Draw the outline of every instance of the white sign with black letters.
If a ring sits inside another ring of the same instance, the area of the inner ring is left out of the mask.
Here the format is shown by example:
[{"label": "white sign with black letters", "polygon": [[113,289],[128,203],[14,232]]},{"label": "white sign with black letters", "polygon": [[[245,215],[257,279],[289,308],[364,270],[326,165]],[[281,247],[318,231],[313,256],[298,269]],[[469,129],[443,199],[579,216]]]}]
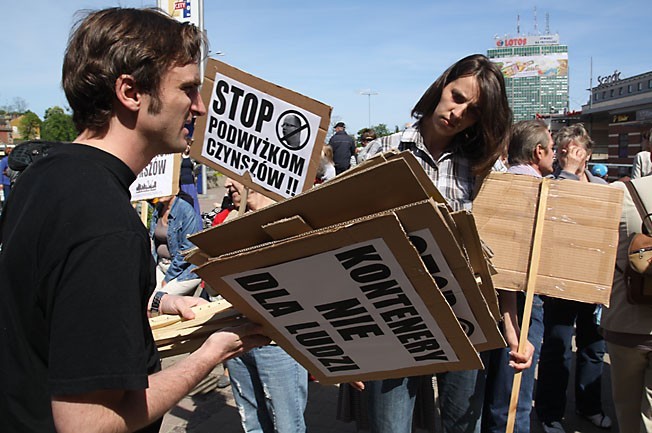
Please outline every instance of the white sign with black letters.
[{"label": "white sign with black letters", "polygon": [[179,155],[170,154],[164,155],[156,155],[152,160],[137,177],[130,187],[131,197],[132,201],[146,200],[159,197],[163,197],[177,194],[178,190],[179,164],[175,162],[175,158],[179,159]]},{"label": "white sign with black letters", "polygon": [[474,315],[463,291],[448,264],[439,246],[428,229],[424,229],[409,233],[410,240],[419,253],[425,265],[454,312],[462,328],[473,345],[487,343],[487,339],[483,332],[481,327]]},{"label": "white sign with black letters", "polygon": [[[425,305],[388,246],[382,237],[292,261],[226,276],[222,279],[243,297],[249,305],[268,320],[305,356],[311,359],[324,375],[351,375],[376,371],[379,359],[383,359],[383,368],[388,370],[459,361],[457,356],[439,325]],[[310,290],[306,290],[306,280],[311,282]]]},{"label": "white sign with black letters", "polygon": [[302,108],[258,90],[223,74],[216,72],[207,116],[201,156],[233,173],[242,176],[249,172],[252,182],[283,197],[291,197],[303,191],[307,181],[311,186],[315,179],[308,178],[309,167],[320,124],[320,117]]}]

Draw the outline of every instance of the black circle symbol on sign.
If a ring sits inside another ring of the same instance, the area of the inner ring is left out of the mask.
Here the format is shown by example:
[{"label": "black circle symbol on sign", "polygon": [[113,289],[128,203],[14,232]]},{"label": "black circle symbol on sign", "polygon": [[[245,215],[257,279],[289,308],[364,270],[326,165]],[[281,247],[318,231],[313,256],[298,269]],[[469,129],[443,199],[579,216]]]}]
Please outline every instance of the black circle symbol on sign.
[{"label": "black circle symbol on sign", "polygon": [[287,148],[291,150],[299,150],[305,147],[309,141],[311,135],[310,126],[306,117],[300,112],[293,110],[289,110],[282,113],[277,120],[276,131],[279,141]]}]

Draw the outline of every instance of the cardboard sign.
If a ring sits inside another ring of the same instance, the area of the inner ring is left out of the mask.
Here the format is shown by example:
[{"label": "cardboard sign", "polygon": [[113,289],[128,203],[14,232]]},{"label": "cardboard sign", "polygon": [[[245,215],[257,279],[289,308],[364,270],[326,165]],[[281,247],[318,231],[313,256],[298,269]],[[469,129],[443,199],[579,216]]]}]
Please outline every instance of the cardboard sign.
[{"label": "cardboard sign", "polygon": [[[513,290],[525,290],[528,268],[532,260],[538,260],[535,293],[582,302],[608,305],[614,269],[622,202],[622,191],[608,186],[567,180],[540,179],[529,176],[499,173],[492,173],[485,181],[474,203],[473,211],[481,237],[494,252],[493,263],[498,273],[493,276],[494,285],[498,288]],[[542,227],[540,254],[532,258],[535,221],[540,197],[541,182],[549,182],[549,189]]]},{"label": "cardboard sign", "polygon": [[369,380],[427,374],[443,371],[481,368],[480,359],[404,231],[396,215],[387,213],[351,224],[346,224],[215,259],[197,269],[197,273],[212,285],[218,286],[224,297],[249,318],[264,325],[272,338],[321,381],[328,384],[359,380]]},{"label": "cardboard sign", "polygon": [[321,103],[253,76],[214,59],[208,59],[202,92],[202,97],[206,103],[207,115],[199,118],[195,133],[195,142],[190,153],[194,158],[241,182],[246,186],[277,200],[291,197],[312,187],[329,123],[331,108]]},{"label": "cardboard sign", "polygon": [[431,198],[426,188],[433,187],[431,181],[429,186],[423,187],[407,161],[415,158],[408,152],[403,152],[402,157],[358,171],[351,176],[337,177],[330,181],[293,198],[267,207],[261,211],[248,213],[227,223],[216,226],[191,236],[190,240],[204,253],[212,257],[274,240],[263,227],[269,224],[297,216],[301,216],[306,225],[313,229],[322,228]]},{"label": "cardboard sign", "polygon": [[137,177],[130,187],[131,197],[131,201],[138,201],[151,199],[159,197],[172,196],[177,194],[179,190],[179,178],[180,174],[181,158],[180,154],[167,154],[165,155],[157,155],[145,168]]},{"label": "cardboard sign", "polygon": [[506,343],[497,327],[496,322],[479,287],[472,270],[462,252],[442,213],[447,211],[445,207],[439,207],[432,201],[426,201],[395,211],[402,225],[408,233],[409,239],[417,250],[430,274],[453,310],[459,323],[478,352],[504,347]]}]

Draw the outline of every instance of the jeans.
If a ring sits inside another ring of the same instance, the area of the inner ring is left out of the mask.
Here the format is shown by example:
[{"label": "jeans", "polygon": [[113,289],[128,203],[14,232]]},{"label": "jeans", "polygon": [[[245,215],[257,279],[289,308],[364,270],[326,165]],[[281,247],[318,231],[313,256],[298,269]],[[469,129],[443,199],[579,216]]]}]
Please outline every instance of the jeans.
[{"label": "jeans", "polygon": [[405,378],[365,382],[365,390],[368,396],[369,422],[371,433],[410,433],[412,429],[412,420],[417,390],[421,381],[431,380],[431,376],[416,376]]},{"label": "jeans", "polygon": [[[483,411],[482,429],[483,433],[502,433],[506,431],[507,420],[514,376],[514,371],[509,365],[509,357],[510,347],[499,349],[491,350],[489,363],[485,366],[487,370],[487,381],[485,393],[485,405]],[[535,295],[533,301],[528,339],[533,345],[535,350],[531,367],[522,372],[521,385],[519,395],[514,429],[514,433],[530,433],[530,416],[532,408],[533,394],[536,367],[541,347],[544,332],[543,315],[543,301],[540,296]],[[524,308],[525,294],[519,293],[517,297],[519,318],[522,318]]]},{"label": "jeans", "polygon": [[563,418],[566,406],[566,392],[571,369],[572,347],[572,335],[576,334],[577,357],[576,364],[575,387],[576,409],[579,413],[589,416],[602,412],[601,393],[601,382],[605,349],[605,341],[599,333],[594,317],[595,305],[554,298],[546,297],[544,305],[544,337],[540,355],[535,408],[539,419],[543,422],[559,421]]},{"label": "jeans", "polygon": [[301,433],[306,431],[304,413],[307,403],[308,381],[308,372],[282,349],[275,345],[267,345],[250,351],[225,363],[229,371],[235,401],[239,409],[244,432],[285,433]]},{"label": "jeans", "polygon": [[[443,428],[445,433],[479,433],[486,374],[481,370],[468,370],[443,373],[437,374],[437,379]],[[415,397],[421,381],[431,379],[430,375],[407,378],[365,382],[365,388],[368,394],[369,420],[371,433],[412,433],[412,419],[415,403]],[[482,352],[481,356],[482,360],[486,361],[487,352]]]}]

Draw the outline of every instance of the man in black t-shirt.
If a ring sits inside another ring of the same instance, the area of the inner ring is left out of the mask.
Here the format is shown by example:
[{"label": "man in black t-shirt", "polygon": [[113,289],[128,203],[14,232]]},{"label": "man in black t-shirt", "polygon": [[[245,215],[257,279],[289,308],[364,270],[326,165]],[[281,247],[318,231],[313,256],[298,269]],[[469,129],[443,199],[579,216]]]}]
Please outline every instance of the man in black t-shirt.
[{"label": "man in black t-shirt", "polygon": [[162,372],[148,321],[147,311],[194,317],[190,308],[203,300],[152,292],[155,280],[148,233],[130,204],[129,186],[155,155],[183,151],[186,145],[184,124],[192,117],[206,114],[198,89],[200,84],[198,62],[203,39],[197,27],[177,22],[156,11],[114,8],[91,13],[74,30],[65,55],[62,82],[79,134],[74,143],[56,143],[47,156],[30,165],[17,182],[0,221],[0,423],[2,432],[158,431],[162,416],[219,363],[269,341],[254,324],[212,334],[196,352]]}]

